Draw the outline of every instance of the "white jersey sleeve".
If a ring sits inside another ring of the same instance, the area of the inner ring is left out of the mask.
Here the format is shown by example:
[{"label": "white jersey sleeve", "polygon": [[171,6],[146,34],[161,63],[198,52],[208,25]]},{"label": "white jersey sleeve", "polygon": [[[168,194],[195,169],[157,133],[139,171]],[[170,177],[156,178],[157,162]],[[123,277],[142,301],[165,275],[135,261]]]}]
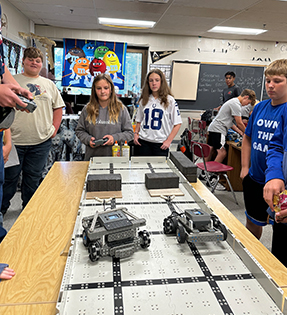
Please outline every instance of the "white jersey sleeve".
[{"label": "white jersey sleeve", "polygon": [[171,119],[173,124],[173,126],[180,124],[182,124],[182,121],[178,105],[174,98],[170,96],[170,105],[172,109],[171,115]]},{"label": "white jersey sleeve", "polygon": [[140,101],[138,109],[137,109],[135,121],[138,122],[142,122],[144,117],[144,113],[142,103],[142,101]]}]

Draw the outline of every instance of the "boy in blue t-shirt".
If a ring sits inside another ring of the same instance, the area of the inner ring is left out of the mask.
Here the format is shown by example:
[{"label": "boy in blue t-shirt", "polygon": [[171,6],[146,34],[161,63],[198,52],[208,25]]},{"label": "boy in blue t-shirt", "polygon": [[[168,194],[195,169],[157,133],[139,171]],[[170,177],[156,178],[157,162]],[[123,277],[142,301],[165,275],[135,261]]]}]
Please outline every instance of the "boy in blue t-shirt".
[{"label": "boy in blue t-shirt", "polygon": [[265,173],[266,179],[266,184],[264,188],[264,197],[266,202],[270,207],[268,211],[274,220],[273,229],[272,247],[278,254],[275,256],[287,267],[287,252],[282,247],[282,240],[287,239],[287,209],[274,213],[273,196],[279,194],[286,189],[287,175],[287,106],[284,106],[284,109],[279,118],[280,123],[270,142],[269,149],[267,155],[267,168]]},{"label": "boy in blue t-shirt", "polygon": [[[269,143],[276,129],[280,123],[280,117],[285,107],[287,100],[287,59],[281,59],[273,62],[265,69],[265,88],[270,99],[261,102],[255,106],[246,128],[242,143],[242,167],[240,176],[243,180],[243,189],[246,212],[246,226],[259,240],[262,233],[262,226],[267,225],[268,216],[267,212],[268,206],[263,197],[263,190],[265,182],[266,159]],[[274,251],[272,245],[272,253],[277,257],[276,251]]]}]

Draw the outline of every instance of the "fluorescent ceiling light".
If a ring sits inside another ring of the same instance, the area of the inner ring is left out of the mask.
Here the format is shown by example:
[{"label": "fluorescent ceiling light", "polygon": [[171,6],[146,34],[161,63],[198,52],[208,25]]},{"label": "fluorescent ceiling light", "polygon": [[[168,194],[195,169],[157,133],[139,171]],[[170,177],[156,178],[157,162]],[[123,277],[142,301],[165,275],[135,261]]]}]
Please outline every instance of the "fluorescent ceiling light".
[{"label": "fluorescent ceiling light", "polygon": [[98,19],[100,24],[102,24],[115,27],[119,27],[136,28],[153,28],[155,24],[155,22],[151,21],[133,20],[125,19],[121,19],[109,18],[99,17]]},{"label": "fluorescent ceiling light", "polygon": [[267,31],[267,30],[262,29],[244,28],[230,27],[220,26],[216,26],[214,27],[207,32],[225,33],[231,34],[250,35],[258,35]]}]

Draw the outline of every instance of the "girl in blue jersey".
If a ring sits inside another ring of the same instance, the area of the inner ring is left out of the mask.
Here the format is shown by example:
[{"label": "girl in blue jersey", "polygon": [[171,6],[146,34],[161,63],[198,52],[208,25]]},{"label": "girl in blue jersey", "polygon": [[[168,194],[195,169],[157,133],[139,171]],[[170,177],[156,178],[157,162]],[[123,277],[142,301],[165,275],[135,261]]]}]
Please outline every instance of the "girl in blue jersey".
[{"label": "girl in blue jersey", "polygon": [[134,134],[134,143],[140,146],[139,153],[142,156],[167,156],[172,142],[179,130],[182,122],[177,103],[173,97],[166,81],[164,74],[158,69],[154,69],[148,73],[143,88],[139,106],[135,120],[137,122]]}]

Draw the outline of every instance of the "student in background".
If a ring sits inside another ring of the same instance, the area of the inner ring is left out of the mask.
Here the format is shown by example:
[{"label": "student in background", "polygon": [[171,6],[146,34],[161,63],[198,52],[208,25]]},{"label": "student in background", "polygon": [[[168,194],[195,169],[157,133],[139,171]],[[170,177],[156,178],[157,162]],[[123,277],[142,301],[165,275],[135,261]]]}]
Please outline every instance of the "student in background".
[{"label": "student in background", "polygon": [[[213,120],[208,129],[209,135],[208,140],[208,144],[212,147],[209,157],[205,160],[210,161],[215,150],[217,151],[217,155],[214,161],[222,163],[227,154],[225,147],[226,140],[225,139],[229,128],[232,128],[239,132],[242,136],[245,130],[245,126],[242,121],[241,116],[241,107],[246,106],[250,104],[255,104],[256,97],[254,90],[245,89],[238,97],[231,99],[225,103],[223,105],[217,116]],[[233,119],[235,119],[237,127],[233,125]]]},{"label": "student in background", "polygon": [[165,78],[164,74],[158,69],[154,69],[148,73],[143,87],[138,110],[135,121],[137,122],[134,134],[134,143],[140,146],[139,152],[141,156],[168,156],[169,149],[172,142],[179,130],[182,122],[178,106],[172,95]]},{"label": "student in background", "polygon": [[[269,143],[277,127],[280,126],[280,117],[286,105],[287,99],[287,59],[281,59],[273,62],[265,69],[265,85],[266,91],[270,99],[262,101],[255,106],[246,128],[242,143],[242,152],[241,159],[242,167],[240,176],[243,180],[243,190],[246,212],[246,226],[259,240],[262,234],[262,227],[267,224],[268,215],[266,211],[268,206],[263,197],[263,190],[265,182],[266,159]],[[281,245],[279,250],[272,248],[272,253],[277,257],[282,250]],[[280,168],[280,165],[273,166]]]},{"label": "student in background", "polygon": [[225,73],[225,81],[227,85],[227,88],[224,89],[221,95],[221,105],[216,108],[214,108],[214,110],[219,111],[222,105],[227,101],[233,98],[240,96],[240,94],[241,92],[239,87],[235,85],[234,81],[236,76],[234,72],[233,71],[229,71]]},{"label": "student in background", "polygon": [[61,94],[63,98],[67,95],[68,95],[68,91],[67,91],[66,87],[63,87],[62,93]]},{"label": "student in background", "polygon": [[241,112],[242,118],[243,123],[244,123],[246,126],[252,113],[255,105],[259,103],[259,102],[257,99],[255,103],[253,106],[250,104],[246,106],[242,106]]},{"label": "student in background", "polygon": [[225,72],[225,81],[227,85],[227,88],[224,89],[222,93],[222,104],[223,104],[227,101],[235,97],[237,97],[239,96],[241,92],[239,87],[234,83],[235,79],[236,76],[234,72],[230,71],[229,70],[226,74]]},{"label": "student in background", "polygon": [[21,172],[23,173],[21,189],[22,207],[25,207],[38,187],[42,178],[42,174],[49,152],[51,145],[51,140],[56,134],[61,122],[62,116],[62,107],[65,106],[61,96],[55,84],[50,80],[40,76],[39,74],[41,70],[43,62],[43,53],[37,48],[33,47],[25,48],[23,59],[23,64],[24,72],[14,76],[15,80],[24,88],[29,89],[32,94],[37,107],[33,113],[27,114],[19,111],[15,113],[15,119],[10,128],[11,130],[12,140],[15,145],[19,159],[20,164],[5,169],[5,182],[3,188],[3,198],[1,212],[5,214],[10,205],[10,201],[16,192],[18,180]]},{"label": "student in background", "polygon": [[[100,74],[95,77],[92,86],[91,96],[89,102],[82,111],[75,132],[80,141],[86,145],[85,160],[87,161],[94,156],[112,156],[112,146],[117,140],[118,144],[131,141],[133,137],[133,130],[129,113],[127,109],[117,97],[116,97],[114,84],[110,76],[106,74]],[[107,142],[101,146],[95,147],[93,141],[98,140],[104,138],[108,138]]]}]

